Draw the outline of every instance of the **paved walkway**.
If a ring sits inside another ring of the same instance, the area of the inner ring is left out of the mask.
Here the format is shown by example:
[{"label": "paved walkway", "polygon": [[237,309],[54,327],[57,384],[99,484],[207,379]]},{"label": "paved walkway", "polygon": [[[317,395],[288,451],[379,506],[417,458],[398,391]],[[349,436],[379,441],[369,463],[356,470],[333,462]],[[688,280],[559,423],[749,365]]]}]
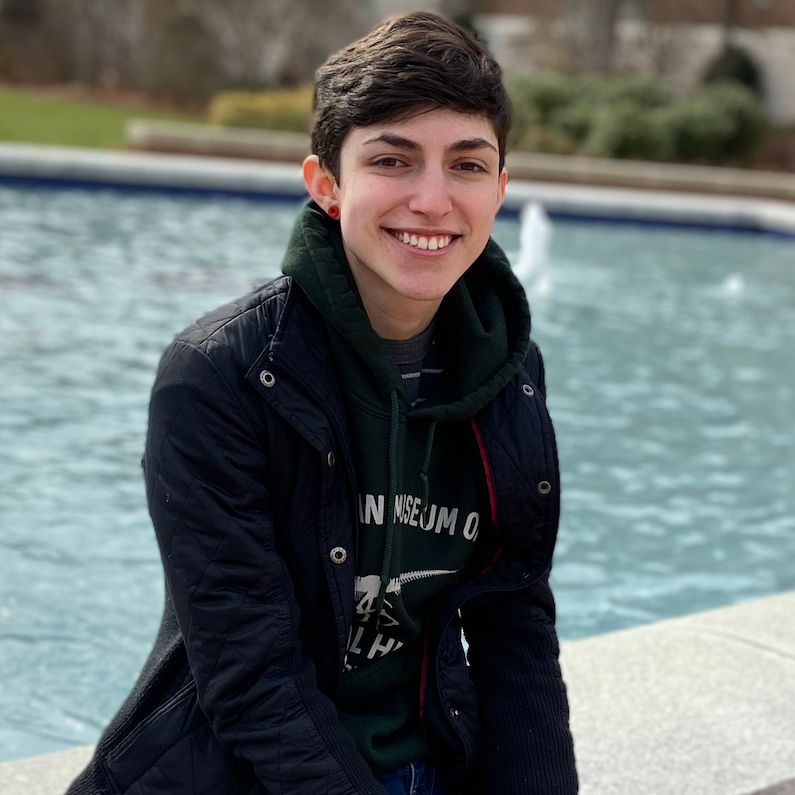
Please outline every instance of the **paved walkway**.
[{"label": "paved walkway", "polygon": [[[795,795],[795,592],[565,644],[561,660],[569,689],[582,795]],[[90,757],[90,747],[0,765],[0,794],[5,795],[60,795]]]}]

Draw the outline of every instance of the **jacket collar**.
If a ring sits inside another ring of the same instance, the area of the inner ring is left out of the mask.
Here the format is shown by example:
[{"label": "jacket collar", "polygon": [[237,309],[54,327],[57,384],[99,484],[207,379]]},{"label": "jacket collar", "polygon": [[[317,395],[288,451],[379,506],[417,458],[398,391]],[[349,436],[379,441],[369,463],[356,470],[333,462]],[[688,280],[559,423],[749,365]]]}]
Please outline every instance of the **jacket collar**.
[{"label": "jacket collar", "polygon": [[[304,394],[308,393],[316,404],[329,418],[334,432],[344,448],[344,456],[350,471],[350,438],[347,421],[344,413],[342,387],[333,364],[327,329],[320,314],[297,283],[289,277],[283,277],[287,283],[287,296],[276,324],[276,329],[267,346],[249,372],[249,377],[254,381],[262,369],[272,368],[286,375]],[[300,403],[287,400],[287,404],[297,409]],[[330,439],[325,446],[330,447]]]}]

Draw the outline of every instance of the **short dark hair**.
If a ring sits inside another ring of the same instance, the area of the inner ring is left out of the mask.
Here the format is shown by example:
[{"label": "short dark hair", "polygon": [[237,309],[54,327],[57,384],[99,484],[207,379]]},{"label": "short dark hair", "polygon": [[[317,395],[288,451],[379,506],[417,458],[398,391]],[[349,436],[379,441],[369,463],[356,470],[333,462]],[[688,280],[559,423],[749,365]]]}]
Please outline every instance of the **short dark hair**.
[{"label": "short dark hair", "polygon": [[435,109],[447,109],[484,116],[493,126],[498,142],[501,170],[504,164],[507,134],[510,124],[510,105],[502,80],[502,71],[491,55],[475,37],[451,21],[431,12],[414,12],[390,18],[367,35],[331,56],[316,72],[313,107],[312,151],[340,182],[340,153],[344,140],[351,129],[408,117]]}]

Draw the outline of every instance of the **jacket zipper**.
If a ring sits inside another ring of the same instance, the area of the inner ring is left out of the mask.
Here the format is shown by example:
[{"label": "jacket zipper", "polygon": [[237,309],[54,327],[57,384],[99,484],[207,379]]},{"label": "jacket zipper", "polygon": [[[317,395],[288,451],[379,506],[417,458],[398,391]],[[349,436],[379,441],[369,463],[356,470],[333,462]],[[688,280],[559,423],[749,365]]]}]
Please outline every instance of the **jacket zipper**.
[{"label": "jacket zipper", "polygon": [[[492,524],[496,534],[498,525],[497,521],[496,498],[493,477],[480,430],[473,416],[471,423],[474,432],[486,478]],[[424,735],[427,740],[427,733],[425,721],[425,710],[429,656],[429,626],[427,622],[424,632],[422,661],[420,685],[420,720]],[[486,567],[473,578],[473,582],[485,574],[497,564],[503,548],[499,544],[494,557]],[[466,747],[463,738],[448,713],[446,716],[465,748]],[[437,692],[441,704],[446,704],[438,684],[439,679],[437,671]],[[443,633],[447,630],[447,623],[441,632]],[[462,604],[458,609],[459,615]]]},{"label": "jacket zipper", "polygon": [[[496,491],[494,487],[493,475],[491,470],[481,432],[473,416],[471,423],[477,442],[487,482],[492,522],[494,529],[498,534],[498,527],[496,505]],[[424,734],[427,739],[427,734],[424,717],[427,688],[427,675],[429,660],[429,632],[427,624],[424,635],[424,642],[420,689],[420,719]],[[466,749],[466,744],[456,725],[452,720],[442,694],[437,671],[437,694],[440,704],[444,705],[446,717],[462,744]],[[498,545],[494,558],[489,564],[469,582],[474,582],[482,577],[496,565],[502,553],[502,546]],[[528,577],[526,581],[513,587],[495,589],[491,591],[519,591],[532,585],[538,578]],[[442,628],[440,633],[440,637],[445,633],[455,611]],[[458,604],[457,611],[459,615],[467,599]],[[436,663],[438,667],[438,658]]]}]

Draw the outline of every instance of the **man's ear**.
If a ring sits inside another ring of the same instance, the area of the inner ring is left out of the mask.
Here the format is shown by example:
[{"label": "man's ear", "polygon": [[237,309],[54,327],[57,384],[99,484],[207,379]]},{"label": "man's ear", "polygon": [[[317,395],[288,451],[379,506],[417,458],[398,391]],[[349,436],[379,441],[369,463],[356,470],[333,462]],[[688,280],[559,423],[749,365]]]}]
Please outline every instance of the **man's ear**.
[{"label": "man's ear", "polygon": [[309,155],[303,163],[303,177],[308,191],[312,199],[325,211],[332,205],[337,203],[338,186],[335,179],[325,166],[321,165],[317,155]]},{"label": "man's ear", "polygon": [[505,194],[508,178],[508,174],[505,168],[503,168],[499,176],[498,195],[498,208],[502,205]]}]

